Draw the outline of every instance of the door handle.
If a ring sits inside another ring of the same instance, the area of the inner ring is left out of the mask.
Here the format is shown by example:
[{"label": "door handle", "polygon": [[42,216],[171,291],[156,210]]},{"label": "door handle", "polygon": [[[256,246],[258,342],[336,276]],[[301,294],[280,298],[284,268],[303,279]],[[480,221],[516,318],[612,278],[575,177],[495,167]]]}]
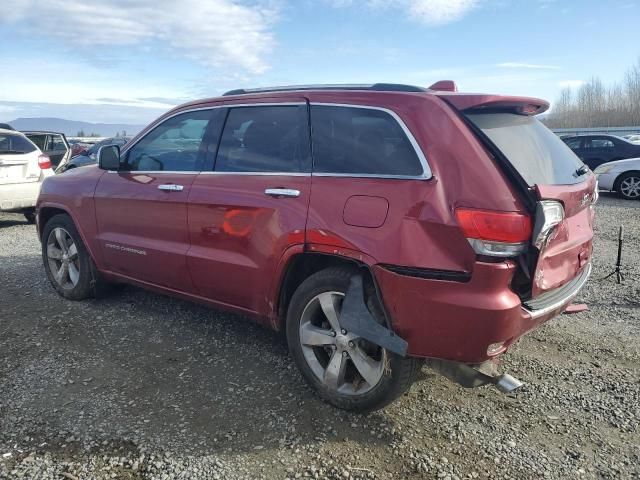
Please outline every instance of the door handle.
[{"label": "door handle", "polygon": [[276,197],[290,197],[294,198],[299,197],[301,192],[299,190],[286,188],[265,188],[265,194],[269,196]]},{"label": "door handle", "polygon": [[185,188],[181,185],[171,184],[162,184],[158,186],[159,191],[160,190],[167,191],[181,191]]}]

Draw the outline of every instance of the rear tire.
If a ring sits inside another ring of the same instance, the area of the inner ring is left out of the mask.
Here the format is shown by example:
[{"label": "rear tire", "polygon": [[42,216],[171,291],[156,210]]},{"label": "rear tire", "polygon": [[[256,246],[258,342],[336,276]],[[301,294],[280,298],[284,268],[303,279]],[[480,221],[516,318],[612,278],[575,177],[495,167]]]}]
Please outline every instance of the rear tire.
[{"label": "rear tire", "polygon": [[620,176],[616,183],[616,190],[620,197],[625,199],[634,200],[640,199],[640,172],[629,172]]},{"label": "rear tire", "polygon": [[82,300],[94,296],[99,279],[95,266],[71,218],[65,214],[59,214],[52,217],[45,225],[42,236],[42,256],[47,277],[58,294],[67,299],[74,300]]},{"label": "rear tire", "polygon": [[289,306],[287,316],[287,337],[290,353],[305,379],[325,401],[339,408],[364,413],[383,408],[408,390],[418,375],[422,363],[417,359],[401,357],[343,330],[338,324],[342,300],[349,286],[354,270],[341,267],[332,267],[314,274],[305,280],[294,293]]}]

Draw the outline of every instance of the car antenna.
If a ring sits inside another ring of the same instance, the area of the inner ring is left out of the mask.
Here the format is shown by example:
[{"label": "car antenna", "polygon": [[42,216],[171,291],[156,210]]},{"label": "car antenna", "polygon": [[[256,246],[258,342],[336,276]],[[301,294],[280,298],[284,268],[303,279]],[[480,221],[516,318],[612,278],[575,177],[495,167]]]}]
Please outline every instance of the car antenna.
[{"label": "car antenna", "polygon": [[624,281],[624,276],[621,270],[621,261],[623,241],[624,228],[621,224],[619,228],[618,241],[618,247],[617,258],[616,262],[615,269],[605,277],[602,279],[604,280],[608,279],[614,275],[616,275],[617,281],[617,285]]}]

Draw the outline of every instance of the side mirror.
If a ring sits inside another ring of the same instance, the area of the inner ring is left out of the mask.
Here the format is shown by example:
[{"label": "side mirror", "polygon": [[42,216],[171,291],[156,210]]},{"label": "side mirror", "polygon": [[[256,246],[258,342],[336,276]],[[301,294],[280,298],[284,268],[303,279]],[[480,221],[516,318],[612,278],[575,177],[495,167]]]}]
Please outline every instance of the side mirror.
[{"label": "side mirror", "polygon": [[98,159],[98,164],[100,169],[107,170],[118,171],[120,168],[120,149],[118,145],[106,145],[99,148],[97,155]]}]

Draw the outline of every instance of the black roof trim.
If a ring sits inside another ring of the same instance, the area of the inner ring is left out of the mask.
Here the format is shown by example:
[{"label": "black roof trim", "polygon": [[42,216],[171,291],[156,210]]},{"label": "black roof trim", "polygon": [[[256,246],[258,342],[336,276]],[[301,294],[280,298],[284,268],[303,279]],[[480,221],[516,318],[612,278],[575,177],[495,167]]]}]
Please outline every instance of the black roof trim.
[{"label": "black roof trim", "polygon": [[222,96],[243,95],[262,93],[295,91],[316,90],[359,90],[370,91],[393,92],[426,92],[430,90],[422,87],[410,85],[387,83],[375,83],[377,84],[360,85],[346,84],[342,85],[338,84],[332,85],[304,85],[282,86],[251,89],[236,89],[225,92]]}]

